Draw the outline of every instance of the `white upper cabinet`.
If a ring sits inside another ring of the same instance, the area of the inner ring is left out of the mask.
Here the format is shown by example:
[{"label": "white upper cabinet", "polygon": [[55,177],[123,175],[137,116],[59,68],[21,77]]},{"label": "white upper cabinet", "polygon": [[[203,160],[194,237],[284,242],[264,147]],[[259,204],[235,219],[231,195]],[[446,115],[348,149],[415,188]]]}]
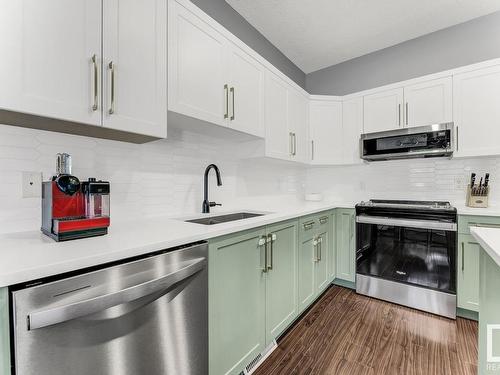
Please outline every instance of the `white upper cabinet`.
[{"label": "white upper cabinet", "polygon": [[265,154],[269,157],[305,163],[309,161],[308,155],[309,151],[308,142],[308,116],[309,98],[305,95],[292,87],[279,77],[270,72],[266,72],[265,95]]},{"label": "white upper cabinet", "polygon": [[[342,163],[343,146],[342,125],[342,104],[340,101],[324,100],[317,100],[313,99],[310,103],[309,114],[310,140],[310,158],[311,164],[319,165],[324,164],[338,164]],[[356,136],[359,138],[359,134]]]},{"label": "white upper cabinet", "polygon": [[264,137],[264,83],[265,69],[263,65],[234,43],[218,29],[213,20],[187,9],[181,1],[169,0],[169,110],[217,125],[223,126],[260,137]]},{"label": "white upper cabinet", "polygon": [[265,123],[266,135],[265,139],[266,151],[266,156],[287,160],[291,158],[293,151],[293,140],[288,127],[288,85],[278,77],[269,72],[266,74],[265,89]]},{"label": "white upper cabinet", "polygon": [[163,138],[167,137],[167,3],[163,0],[105,0],[103,4],[104,16],[103,20],[104,30],[103,58],[104,66],[103,79],[104,127]]},{"label": "white upper cabinet", "polygon": [[303,163],[309,162],[308,154],[309,156],[308,137],[308,122],[309,98],[305,96],[300,92],[290,87],[288,90],[288,120],[289,136],[291,136],[292,146],[291,160]]},{"label": "white upper cabinet", "polygon": [[229,89],[224,87],[230,83],[224,80],[224,65],[226,50],[226,41],[220,33],[194,14],[175,1],[169,0],[169,62],[168,66],[169,78],[169,95],[168,100],[169,110],[212,123],[222,125],[228,115],[227,100]]},{"label": "white upper cabinet", "polygon": [[264,90],[265,68],[253,58],[238,47],[231,44],[228,50],[227,67],[229,74],[229,88],[227,108],[228,114],[226,124],[230,128],[260,137],[264,137]]},{"label": "white upper cabinet", "polygon": [[0,75],[0,108],[13,111],[96,125],[101,125],[100,81],[101,67],[101,0],[53,0],[49,1],[35,0],[0,0],[0,48],[2,52]]},{"label": "white upper cabinet", "polygon": [[369,133],[396,129],[403,126],[402,120],[403,114],[403,103],[404,95],[403,88],[398,88],[375,93],[364,96],[364,133]]},{"label": "white upper cabinet", "polygon": [[409,127],[429,125],[438,123],[453,122],[452,105],[452,77],[444,77],[446,78],[437,79],[415,84],[404,88],[404,97],[405,101],[404,116],[404,125]]},{"label": "white upper cabinet", "polygon": [[500,65],[455,75],[453,79],[454,119],[456,127],[456,138],[457,142],[455,156],[466,156],[499,155],[500,151]]},{"label": "white upper cabinet", "polygon": [[362,162],[360,155],[360,136],[363,132],[363,98],[361,97],[345,100],[342,104],[342,158],[343,164],[357,164]]}]

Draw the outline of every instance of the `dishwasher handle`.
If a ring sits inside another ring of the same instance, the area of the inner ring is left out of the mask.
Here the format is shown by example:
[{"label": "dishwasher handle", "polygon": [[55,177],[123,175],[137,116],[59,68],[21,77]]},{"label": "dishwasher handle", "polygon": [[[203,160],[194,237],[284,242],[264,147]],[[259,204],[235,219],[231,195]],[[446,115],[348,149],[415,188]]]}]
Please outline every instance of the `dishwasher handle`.
[{"label": "dishwasher handle", "polygon": [[165,290],[197,273],[206,267],[207,262],[205,258],[197,258],[181,268],[175,271],[161,277],[111,293],[80,301],[66,305],[30,313],[27,317],[28,326],[28,330],[33,330],[42,328],[69,321],[89,315],[142,298],[160,291]]}]

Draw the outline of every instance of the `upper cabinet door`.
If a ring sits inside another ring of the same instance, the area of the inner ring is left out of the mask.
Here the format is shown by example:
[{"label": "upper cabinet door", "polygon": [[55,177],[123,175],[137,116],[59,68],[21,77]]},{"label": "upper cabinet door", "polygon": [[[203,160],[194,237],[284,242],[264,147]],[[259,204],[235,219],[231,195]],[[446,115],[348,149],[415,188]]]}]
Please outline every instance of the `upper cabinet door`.
[{"label": "upper cabinet door", "polygon": [[309,114],[310,124],[310,159],[312,164],[320,165],[323,164],[338,164],[342,163],[342,103],[333,101],[323,100],[312,100],[310,104]]},{"label": "upper cabinet door", "polygon": [[266,135],[265,139],[266,149],[266,156],[276,158],[289,160],[293,151],[292,138],[289,133],[288,122],[288,85],[274,74],[269,71],[266,75],[265,88],[265,123]]},{"label": "upper cabinet door", "polygon": [[227,125],[233,129],[264,138],[264,90],[265,68],[258,62],[238,47],[234,45],[230,44],[228,50],[228,55],[227,62],[230,75],[229,81],[230,85],[228,95],[228,118]]},{"label": "upper cabinet door", "polygon": [[437,79],[409,86],[404,88],[405,107],[404,125],[409,127],[429,125],[438,123],[453,122],[452,107],[452,77],[446,77],[441,79]]},{"label": "upper cabinet door", "polygon": [[167,130],[167,6],[165,0],[105,0],[103,8],[103,23],[104,27],[103,42],[103,70],[104,116],[103,123],[105,127],[157,137],[165,138]]},{"label": "upper cabinet door", "polygon": [[305,97],[299,92],[289,87],[288,92],[288,119],[289,137],[291,133],[291,146],[292,150],[291,155],[291,159],[295,161],[305,163],[309,161],[308,132],[308,116],[309,98]]},{"label": "upper cabinet door", "polygon": [[0,75],[0,108],[8,110],[26,113],[95,125],[101,125],[100,81],[101,45],[101,0],[77,0],[73,1],[61,0],[42,1],[38,0],[0,0],[0,48],[2,52]]},{"label": "upper cabinet door", "polygon": [[397,129],[403,125],[402,119],[403,111],[403,99],[404,95],[402,87],[397,89],[388,90],[365,96],[364,99],[364,133],[369,133]]},{"label": "upper cabinet door", "polygon": [[453,76],[454,117],[456,128],[456,156],[469,156],[496,155],[500,154],[500,108],[499,102],[500,94],[500,66],[490,67]]},{"label": "upper cabinet door", "polygon": [[228,75],[224,72],[227,41],[221,34],[194,14],[175,1],[168,1],[169,7],[169,41],[168,45],[169,57],[168,71],[169,83],[169,110],[223,126],[228,116],[228,111],[226,99],[229,94],[229,82],[223,78]]},{"label": "upper cabinet door", "polygon": [[342,105],[342,156],[343,164],[355,164],[363,162],[360,156],[360,136],[363,132],[363,98],[360,97],[344,101]]}]

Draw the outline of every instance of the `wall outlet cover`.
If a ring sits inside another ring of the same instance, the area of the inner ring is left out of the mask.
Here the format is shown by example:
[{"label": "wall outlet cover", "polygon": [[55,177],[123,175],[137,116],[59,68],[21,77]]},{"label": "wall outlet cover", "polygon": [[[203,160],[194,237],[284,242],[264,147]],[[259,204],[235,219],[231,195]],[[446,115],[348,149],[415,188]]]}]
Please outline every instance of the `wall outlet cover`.
[{"label": "wall outlet cover", "polygon": [[41,197],[42,181],[42,172],[22,172],[22,198],[32,198]]}]

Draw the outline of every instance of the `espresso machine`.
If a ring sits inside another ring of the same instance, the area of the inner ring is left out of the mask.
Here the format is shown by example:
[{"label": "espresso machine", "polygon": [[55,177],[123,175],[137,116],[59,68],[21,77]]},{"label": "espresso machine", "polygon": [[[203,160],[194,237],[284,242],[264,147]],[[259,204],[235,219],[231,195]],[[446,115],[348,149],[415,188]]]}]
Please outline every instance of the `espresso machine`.
[{"label": "espresso machine", "polygon": [[75,176],[71,175],[71,156],[67,154],[57,154],[56,174],[50,180],[42,183],[42,232],[57,241],[64,241],[83,238],[103,235],[107,234],[110,223],[110,183],[103,181],[97,181],[94,177],[82,182]]}]

